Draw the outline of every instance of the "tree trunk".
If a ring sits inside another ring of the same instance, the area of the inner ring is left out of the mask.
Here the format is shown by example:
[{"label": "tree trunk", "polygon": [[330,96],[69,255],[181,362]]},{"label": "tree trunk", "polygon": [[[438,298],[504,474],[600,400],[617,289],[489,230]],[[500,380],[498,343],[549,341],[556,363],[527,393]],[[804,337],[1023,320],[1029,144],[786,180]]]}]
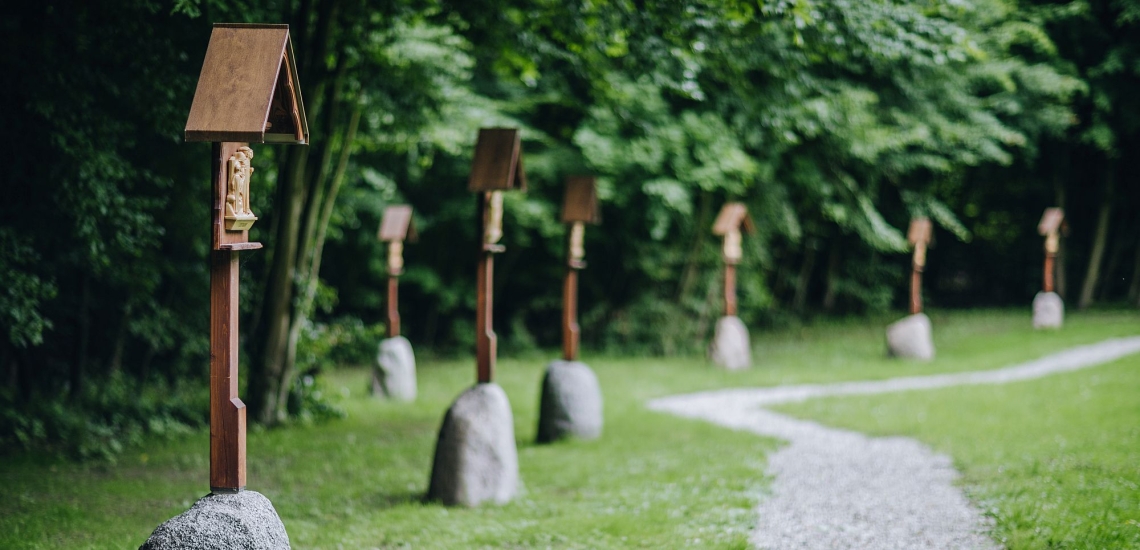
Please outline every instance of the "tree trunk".
[{"label": "tree trunk", "polygon": [[1112,252],[1109,256],[1108,262],[1102,272],[1098,297],[1100,301],[1105,302],[1111,300],[1114,287],[1114,277],[1127,249],[1125,242],[1121,239],[1117,239],[1117,241],[1112,248]]},{"label": "tree trunk", "polygon": [[1140,243],[1139,241],[1136,247],[1136,252],[1132,274],[1131,284],[1130,285],[1127,298],[1130,303],[1140,306]]},{"label": "tree trunk", "polygon": [[1093,244],[1078,304],[1078,309],[1085,310],[1092,302],[1100,276],[1100,270],[1108,240],[1108,232],[1111,220],[1113,175],[1111,166],[1106,177],[1106,184],[1101,206],[1098,217]]},{"label": "tree trunk", "polygon": [[84,376],[89,348],[90,324],[90,276],[83,272],[80,276],[80,303],[77,322],[78,328],[76,351],[71,367],[69,379],[69,393],[71,398],[75,399],[82,395]]},{"label": "tree trunk", "polygon": [[[1055,265],[1054,283],[1055,287],[1055,292],[1063,299],[1067,297],[1066,256],[1065,232],[1062,232],[1057,252],[1054,259]],[[1062,167],[1058,167],[1055,171],[1054,185],[1055,205],[1065,210],[1067,202],[1066,197],[1065,174],[1069,174]],[[1058,159],[1064,161],[1064,155],[1057,155]]]},{"label": "tree trunk", "polygon": [[294,300],[295,285],[306,282],[298,280],[298,267],[310,252],[304,248],[312,243],[306,236],[307,207],[317,192],[317,184],[326,174],[319,163],[314,169],[308,162],[311,154],[317,159],[326,158],[330,135],[324,131],[335,126],[335,121],[322,122],[327,114],[326,89],[333,78],[325,65],[332,42],[332,32],[338,0],[317,0],[315,18],[310,16],[311,4],[304,1],[296,13],[293,35],[300,73],[305,76],[303,97],[311,98],[307,108],[310,126],[310,142],[315,145],[291,147],[285,150],[278,178],[273,240],[267,244],[268,272],[252,338],[247,397],[248,417],[255,422],[272,425],[284,419],[295,354],[295,340],[292,336],[296,322],[297,305]]},{"label": "tree trunk", "polygon": [[702,245],[706,242],[704,229],[708,224],[708,220],[711,215],[711,195],[707,192],[702,190],[700,194],[698,216],[695,227],[696,229],[685,264],[679,284],[677,298],[679,303],[688,294],[697,276],[697,270],[701,254]]},{"label": "tree trunk", "polygon": [[828,313],[833,313],[836,303],[838,288],[839,267],[841,256],[841,248],[837,242],[838,237],[833,237],[831,249],[829,255],[826,279],[826,288],[822,303],[823,310]]},{"label": "tree trunk", "polygon": [[795,312],[799,314],[803,314],[806,304],[807,294],[814,268],[817,252],[814,239],[806,237],[805,242],[804,259],[798,276],[792,305]]}]

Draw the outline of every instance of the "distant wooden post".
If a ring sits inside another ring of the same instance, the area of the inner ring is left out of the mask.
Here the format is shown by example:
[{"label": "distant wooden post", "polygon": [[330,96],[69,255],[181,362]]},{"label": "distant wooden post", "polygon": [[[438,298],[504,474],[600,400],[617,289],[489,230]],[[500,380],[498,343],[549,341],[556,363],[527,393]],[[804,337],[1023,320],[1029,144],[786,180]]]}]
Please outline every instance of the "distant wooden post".
[{"label": "distant wooden post", "polygon": [[584,232],[586,223],[597,224],[600,220],[597,203],[595,178],[588,176],[574,176],[567,179],[562,214],[562,222],[570,227],[567,236],[567,264],[563,288],[563,317],[562,321],[563,345],[563,356],[566,361],[575,361],[578,356],[580,330],[577,322],[578,288],[578,271],[586,266],[584,259]]},{"label": "distant wooden post", "polygon": [[496,243],[502,238],[503,199],[502,190],[526,190],[526,180],[522,162],[521,142],[518,130],[505,128],[484,128],[479,132],[468,185],[469,190],[477,194],[480,242],[478,250],[476,332],[477,378],[478,383],[488,383],[493,380],[497,349],[497,340],[493,328],[493,254],[505,251],[505,247]]},{"label": "distant wooden post", "polygon": [[250,186],[254,153],[247,144],[265,142],[307,144],[308,129],[287,25],[215,24],[211,36],[185,130],[185,141],[212,141],[212,250],[210,260],[210,484],[212,493],[240,492],[246,486],[246,409],[238,394],[239,251],[260,249],[263,245],[248,240],[248,231],[257,219],[250,209]]},{"label": "distant wooden post", "polygon": [[415,240],[415,230],[412,221],[412,208],[407,205],[392,205],[385,209],[378,233],[378,240],[388,243],[388,255],[387,259],[388,269],[387,312],[388,337],[393,338],[399,336],[401,331],[398,309],[398,278],[403,272],[403,244],[405,240]]},{"label": "distant wooden post", "polygon": [[756,229],[747,211],[747,207],[742,203],[734,202],[724,204],[715,221],[712,230],[715,235],[723,236],[724,292],[725,316],[737,316],[736,279],[736,266],[741,261],[743,252],[742,245],[742,229],[752,234]]},{"label": "distant wooden post", "polygon": [[1045,210],[1038,226],[1039,234],[1045,237],[1045,252],[1043,282],[1043,292],[1054,292],[1055,258],[1059,250],[1059,243],[1060,233],[1064,219],[1063,208],[1052,207]]},{"label": "distant wooden post", "polygon": [[921,280],[921,275],[924,269],[927,249],[931,240],[932,232],[932,226],[930,220],[925,217],[920,217],[911,220],[907,236],[909,244],[913,246],[912,272],[910,286],[910,314],[917,314],[923,311],[921,292],[922,285]]}]

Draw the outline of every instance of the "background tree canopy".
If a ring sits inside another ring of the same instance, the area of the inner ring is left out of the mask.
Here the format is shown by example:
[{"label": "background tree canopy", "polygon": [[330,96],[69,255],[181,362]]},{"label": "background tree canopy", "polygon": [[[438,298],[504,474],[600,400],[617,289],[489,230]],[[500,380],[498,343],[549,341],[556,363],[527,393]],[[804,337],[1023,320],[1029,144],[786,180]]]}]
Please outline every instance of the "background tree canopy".
[{"label": "background tree canopy", "polygon": [[752,326],[770,326],[822,314],[860,314],[904,305],[905,225],[913,215],[928,215],[936,222],[936,242],[927,270],[927,302],[935,306],[1026,305],[1040,285],[1042,244],[1034,229],[1043,207],[1064,206],[1071,226],[1060,261],[1059,288],[1073,306],[1140,300],[1140,233],[1135,176],[1121,160],[1137,149],[1140,3],[1130,0],[1025,1],[1001,0],[721,0],[574,2],[543,0],[262,0],[96,0],[32,3],[0,21],[7,42],[0,63],[9,85],[0,89],[8,175],[0,208],[0,387],[0,446],[66,443],[80,454],[113,454],[117,445],[142,433],[204,423],[208,341],[208,146],[183,144],[181,135],[212,22],[289,22],[312,131],[310,148],[257,147],[254,210],[262,219],[250,235],[268,248],[243,255],[243,331],[250,417],[269,424],[314,413],[297,373],[339,362],[368,362],[383,319],[384,252],[374,235],[384,206],[405,201],[414,207],[421,240],[409,245],[401,295],[404,330],[422,352],[468,352],[474,339],[474,200],[464,184],[479,126],[520,126],[531,192],[509,196],[495,320],[506,352],[557,345],[563,228],[557,220],[564,176],[588,172],[599,177],[604,224],[587,232],[588,269],[581,274],[583,344],[592,349],[631,353],[687,353],[701,349],[720,307],[719,246],[708,227],[723,201],[745,201],[757,224],[739,273],[741,317]]}]

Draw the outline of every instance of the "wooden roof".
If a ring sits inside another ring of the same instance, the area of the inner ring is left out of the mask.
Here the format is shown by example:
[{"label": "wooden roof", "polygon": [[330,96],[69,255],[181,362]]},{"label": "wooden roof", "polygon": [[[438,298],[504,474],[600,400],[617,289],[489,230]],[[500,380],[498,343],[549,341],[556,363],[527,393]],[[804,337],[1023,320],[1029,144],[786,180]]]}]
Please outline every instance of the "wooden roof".
[{"label": "wooden roof", "polygon": [[185,141],[307,143],[309,133],[287,25],[229,24],[215,24],[210,39],[185,129]]},{"label": "wooden roof", "polygon": [[592,176],[571,176],[567,178],[562,213],[562,222],[566,223],[581,222],[596,224],[601,222],[596,193],[596,179]]},{"label": "wooden roof", "polygon": [[520,135],[519,130],[512,128],[482,128],[479,132],[468,185],[470,191],[474,192],[504,190],[526,190],[526,180],[523,168]]},{"label": "wooden roof", "polygon": [[1058,207],[1052,207],[1045,210],[1038,226],[1038,231],[1040,235],[1045,236],[1057,232],[1061,229],[1061,225],[1064,219],[1064,210]]},{"label": "wooden roof", "polygon": [[414,225],[412,219],[412,208],[408,205],[392,205],[385,208],[378,234],[378,239],[382,241],[392,241],[415,240],[416,236]]},{"label": "wooden roof", "polygon": [[737,202],[729,202],[723,206],[714,222],[712,230],[715,235],[724,235],[733,230],[739,229],[742,225],[747,232],[752,233],[755,231],[755,227],[750,217],[747,212],[747,208],[743,203]]},{"label": "wooden roof", "polygon": [[920,242],[924,244],[929,244],[932,237],[932,225],[930,219],[925,217],[919,217],[911,220],[908,230],[907,239],[910,244],[914,245]]}]

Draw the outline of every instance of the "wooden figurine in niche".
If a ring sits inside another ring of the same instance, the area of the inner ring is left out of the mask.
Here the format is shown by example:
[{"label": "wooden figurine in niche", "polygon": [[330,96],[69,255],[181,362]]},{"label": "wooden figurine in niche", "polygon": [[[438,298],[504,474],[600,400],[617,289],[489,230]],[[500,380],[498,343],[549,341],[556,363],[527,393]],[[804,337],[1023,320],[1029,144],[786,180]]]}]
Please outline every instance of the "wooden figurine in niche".
[{"label": "wooden figurine in niche", "polygon": [[252,167],[253,151],[247,146],[240,146],[228,160],[228,171],[229,181],[225,209],[225,223],[227,231],[241,231],[248,230],[258,218],[253,213],[250,208],[249,185],[254,168]]},{"label": "wooden figurine in niche", "polygon": [[257,219],[250,208],[254,153],[249,142],[307,144],[308,128],[297,78],[288,25],[215,24],[185,128],[186,140],[213,142],[213,251],[211,259],[211,491],[216,492],[239,492],[245,485],[245,409],[237,393],[238,367],[238,251],[260,249],[262,244],[248,241],[248,230]]},{"label": "wooden figurine in niche", "polygon": [[714,234],[723,237],[722,254],[724,265],[724,316],[718,320],[708,354],[714,363],[730,370],[748,368],[751,363],[751,348],[747,328],[737,316],[736,268],[743,258],[742,231],[752,233],[756,230],[744,204],[739,202],[729,202],[724,205],[715,220],[712,229]]},{"label": "wooden figurine in niche", "polygon": [[927,251],[932,239],[932,223],[927,217],[917,217],[911,220],[907,233],[907,240],[912,248],[912,267],[910,280],[908,302],[910,315],[888,326],[887,331],[887,348],[888,356],[922,360],[932,360],[934,355],[931,324],[929,318],[924,314],[921,293],[921,275],[925,267]]},{"label": "wooden figurine in niche", "polygon": [[1060,248],[1060,234],[1064,228],[1064,213],[1061,208],[1053,207],[1045,210],[1038,226],[1038,233],[1045,238],[1045,250],[1043,280],[1043,290],[1036,295],[1033,301],[1033,324],[1035,328],[1059,328],[1063,325],[1064,305],[1062,298],[1054,290],[1055,260]]},{"label": "wooden figurine in niche", "polygon": [[[253,171],[251,142],[308,143],[308,132],[287,25],[214,24],[185,129],[185,140],[211,142],[212,188],[212,246],[210,264],[210,494],[199,500],[191,511],[178,516],[159,526],[143,547],[167,548],[199,546],[206,540],[218,547],[238,547],[246,544],[230,526],[240,524],[260,533],[266,547],[287,547],[289,543],[284,527],[265,497],[253,491],[246,491],[246,408],[238,394],[239,292],[239,251],[260,249],[262,244],[248,241],[248,229],[257,218],[250,210],[249,191]],[[235,510],[268,509],[268,513],[235,517]]]},{"label": "wooden figurine in niche", "polygon": [[388,275],[387,300],[387,325],[388,337],[380,342],[373,375],[373,396],[402,401],[414,401],[417,392],[416,369],[414,353],[408,338],[401,336],[401,322],[398,310],[398,279],[404,269],[403,246],[405,240],[415,240],[415,230],[412,218],[412,208],[407,205],[396,205],[385,208],[377,239],[388,243],[387,259]]},{"label": "wooden figurine in niche", "polygon": [[586,267],[584,241],[586,224],[596,224],[600,222],[598,210],[595,178],[588,176],[574,176],[567,179],[561,221],[568,226],[566,267],[563,285],[563,314],[562,318],[563,358],[548,364],[543,377],[537,437],[539,443],[551,442],[565,438],[593,439],[600,437],[603,425],[602,396],[597,378],[590,367],[578,360],[580,329],[577,320],[578,298],[578,272]]},{"label": "wooden figurine in niche", "polygon": [[[488,501],[501,504],[513,498],[518,488],[518,462],[510,403],[501,387],[493,382],[496,356],[496,338],[492,324],[493,298],[493,254],[506,250],[499,242],[503,235],[503,191],[526,189],[519,130],[510,128],[487,128],[480,129],[467,188],[477,195],[478,238],[476,286],[476,385],[461,394],[446,413],[438,438],[427,498],[451,505],[475,506]],[[468,430],[469,425],[480,425],[480,430]]]}]

